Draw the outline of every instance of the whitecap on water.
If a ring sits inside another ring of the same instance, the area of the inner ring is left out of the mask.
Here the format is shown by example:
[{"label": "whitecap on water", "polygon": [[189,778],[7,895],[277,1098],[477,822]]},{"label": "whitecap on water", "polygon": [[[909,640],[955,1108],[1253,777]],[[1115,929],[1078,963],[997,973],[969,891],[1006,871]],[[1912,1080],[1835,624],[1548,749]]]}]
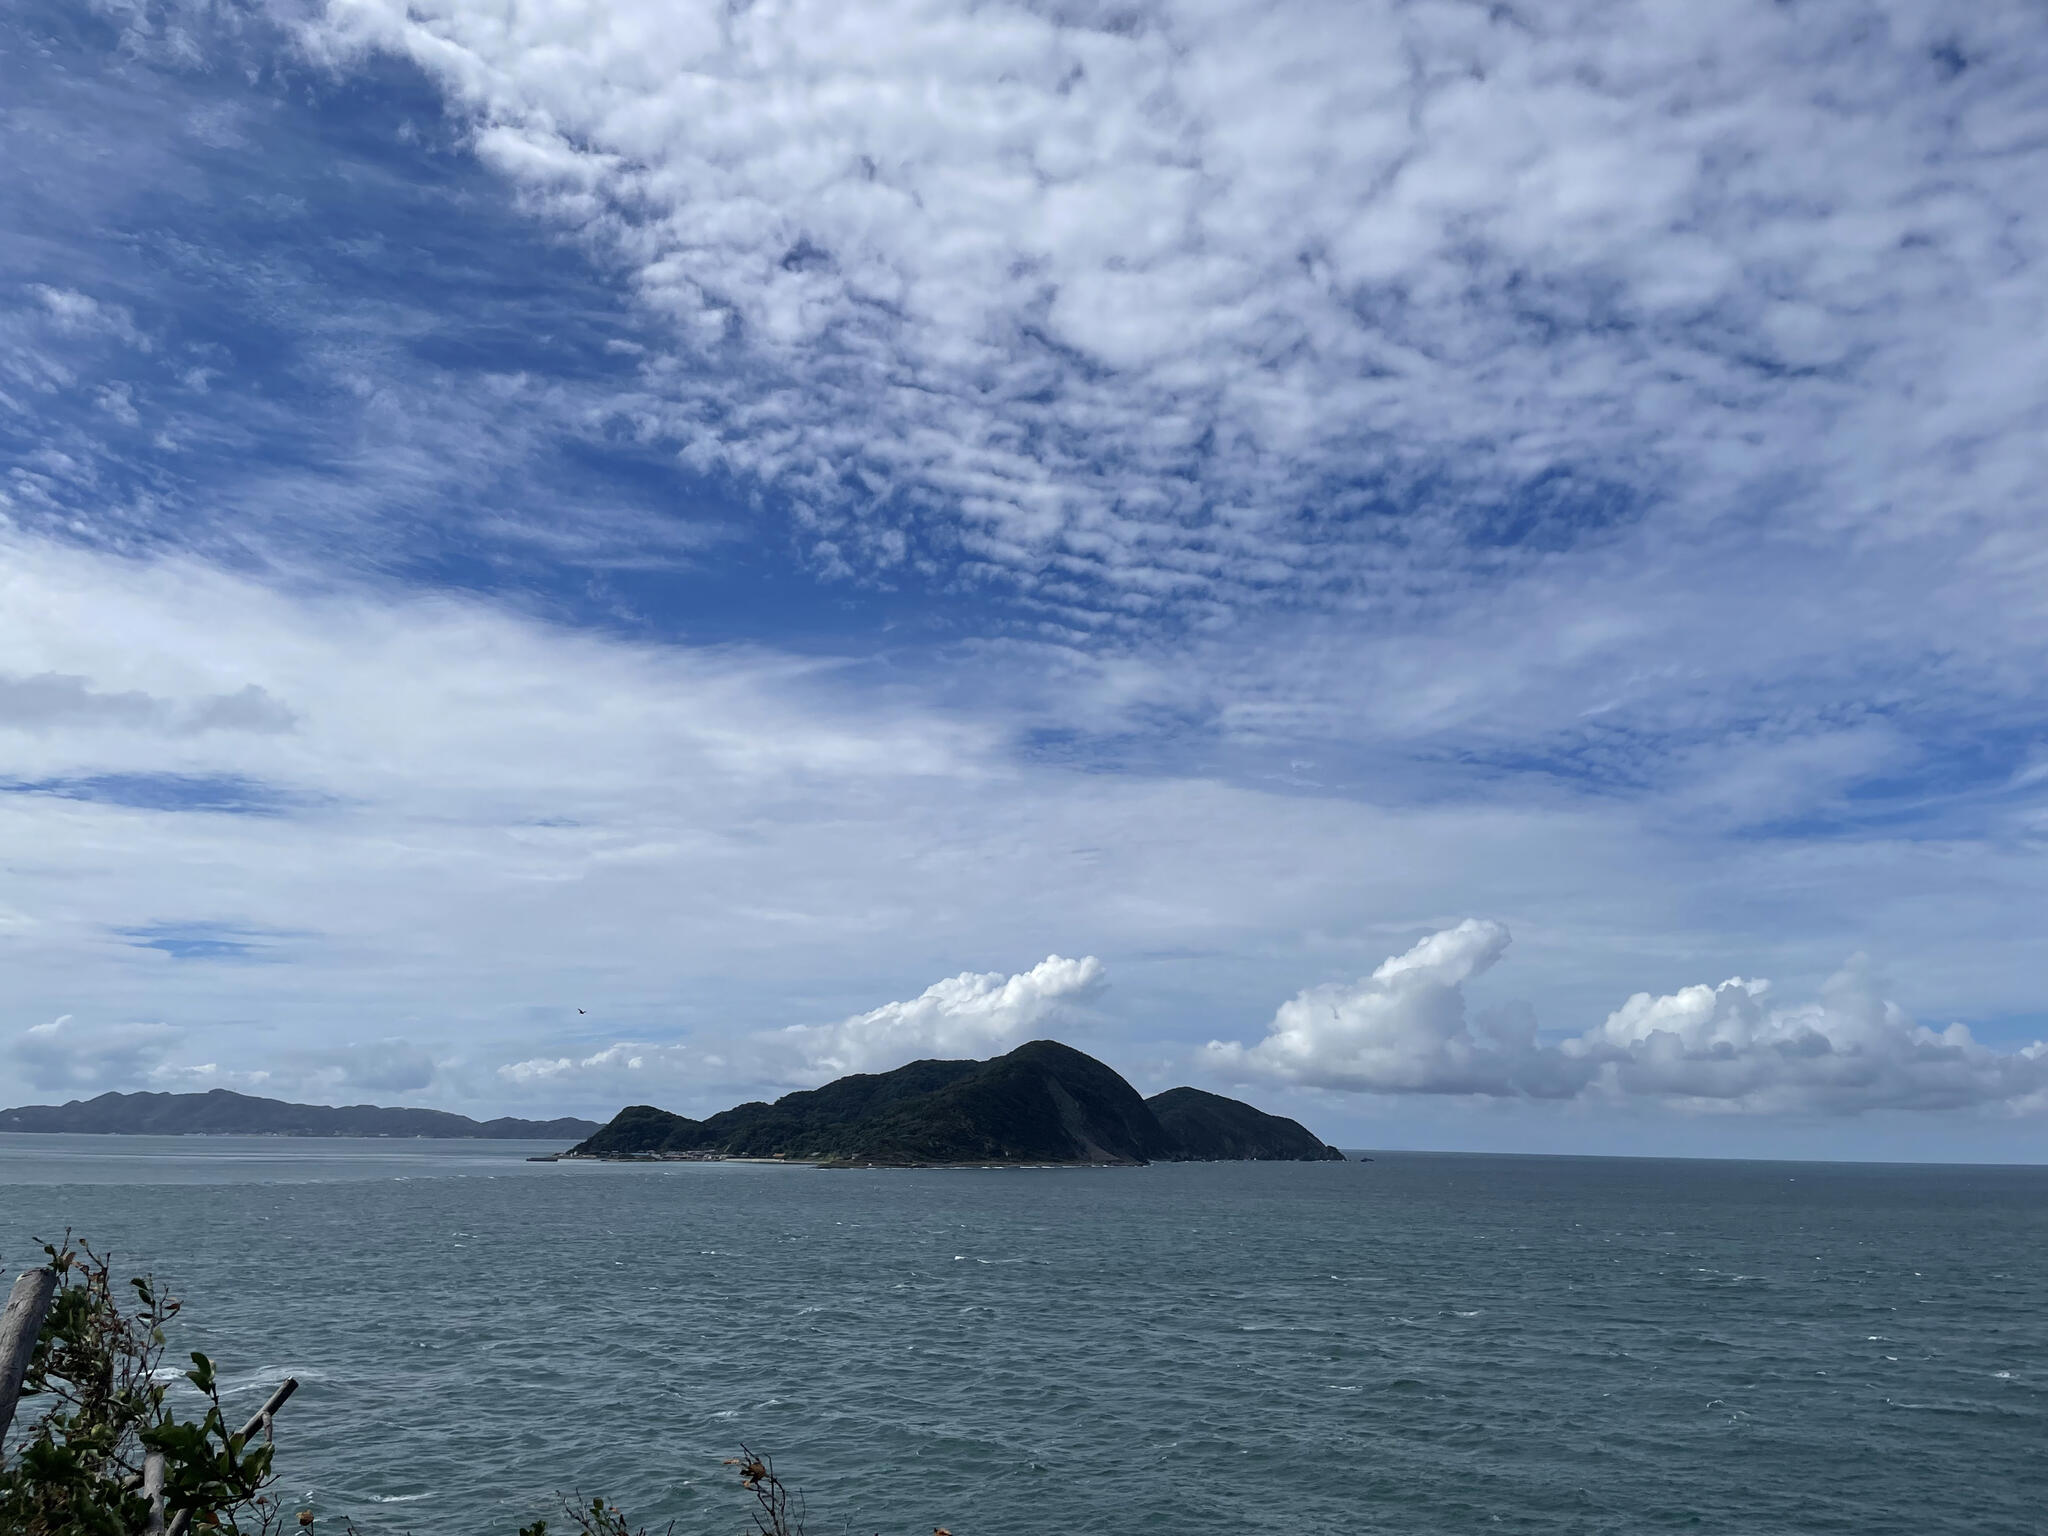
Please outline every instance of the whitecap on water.
[{"label": "whitecap on water", "polygon": [[252,1373],[221,1384],[220,1390],[223,1397],[231,1397],[257,1392],[267,1393],[278,1388],[286,1378],[296,1378],[302,1385],[330,1379],[328,1372],[316,1368],[281,1365],[261,1368]]}]

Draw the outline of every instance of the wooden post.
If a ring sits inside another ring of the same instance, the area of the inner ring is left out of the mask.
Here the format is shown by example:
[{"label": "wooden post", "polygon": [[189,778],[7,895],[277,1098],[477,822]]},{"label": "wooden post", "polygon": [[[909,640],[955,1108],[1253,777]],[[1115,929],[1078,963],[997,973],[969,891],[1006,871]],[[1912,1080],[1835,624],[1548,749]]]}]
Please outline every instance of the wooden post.
[{"label": "wooden post", "polygon": [[164,1454],[158,1451],[151,1451],[145,1459],[141,1488],[142,1496],[148,1501],[149,1511],[143,1536],[162,1536],[166,1529],[165,1516],[164,1487],[166,1468]]},{"label": "wooden post", "polygon": [[15,1282],[0,1318],[0,1437],[10,1428],[24,1376],[34,1353],[36,1342],[57,1290],[59,1277],[53,1268],[43,1267],[23,1272]]}]

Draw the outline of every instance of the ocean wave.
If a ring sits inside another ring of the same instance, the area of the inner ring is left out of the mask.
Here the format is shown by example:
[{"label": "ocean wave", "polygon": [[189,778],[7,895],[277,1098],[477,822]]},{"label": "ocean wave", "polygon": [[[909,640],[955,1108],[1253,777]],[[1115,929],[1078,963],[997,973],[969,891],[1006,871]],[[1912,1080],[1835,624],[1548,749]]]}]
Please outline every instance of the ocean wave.
[{"label": "ocean wave", "polygon": [[220,1395],[225,1398],[275,1390],[286,1378],[297,1378],[302,1388],[311,1383],[331,1380],[330,1373],[319,1368],[282,1365],[263,1367],[220,1384]]}]

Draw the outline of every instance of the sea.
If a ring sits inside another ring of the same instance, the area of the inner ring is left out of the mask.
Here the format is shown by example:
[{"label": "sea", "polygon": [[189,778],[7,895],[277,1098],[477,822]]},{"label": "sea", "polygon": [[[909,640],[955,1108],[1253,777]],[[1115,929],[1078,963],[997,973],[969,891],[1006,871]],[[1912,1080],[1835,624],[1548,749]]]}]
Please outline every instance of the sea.
[{"label": "sea", "polygon": [[761,1454],[804,1499],[811,1536],[1403,1533],[2039,1533],[2048,1530],[2048,1168],[1854,1165],[1378,1153],[1368,1162],[1105,1169],[836,1171],[741,1164],[623,1165],[525,1162],[546,1148],[516,1143],[0,1135],[0,1255],[9,1276],[67,1228],[115,1254],[118,1271],[152,1272],[186,1303],[171,1345],[215,1357],[234,1407],[252,1409],[287,1374],[302,1385],[276,1422],[278,1490],[326,1531],[507,1536],[571,1498],[603,1497],[648,1531],[730,1536],[747,1528],[747,1496],[725,1458]]}]

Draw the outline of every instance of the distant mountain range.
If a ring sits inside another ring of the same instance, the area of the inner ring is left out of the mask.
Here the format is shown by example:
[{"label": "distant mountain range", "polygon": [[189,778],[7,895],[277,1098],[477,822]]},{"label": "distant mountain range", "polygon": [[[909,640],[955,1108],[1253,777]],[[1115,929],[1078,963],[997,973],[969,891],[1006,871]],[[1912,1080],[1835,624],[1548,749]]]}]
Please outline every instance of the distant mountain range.
[{"label": "distant mountain range", "polygon": [[1176,1088],[1147,1100],[1110,1067],[1061,1043],[1038,1040],[990,1061],[921,1060],[887,1073],[854,1075],[768,1103],[747,1103],[699,1121],[646,1105],[628,1107],[569,1154],[588,1157],[735,1156],[899,1165],[967,1163],[1119,1163],[1230,1160],[1342,1161],[1343,1153],[1322,1143],[1296,1121],[1264,1113],[1245,1103],[1190,1088]]},{"label": "distant mountain range", "polygon": [[554,1140],[586,1136],[600,1129],[596,1122],[570,1117],[541,1120],[501,1118],[480,1122],[461,1115],[436,1110],[362,1105],[339,1107],[291,1103],[218,1089],[203,1093],[110,1092],[58,1106],[36,1105],[0,1111],[0,1132],[187,1135],[224,1134],[317,1137],[461,1138]]}]

